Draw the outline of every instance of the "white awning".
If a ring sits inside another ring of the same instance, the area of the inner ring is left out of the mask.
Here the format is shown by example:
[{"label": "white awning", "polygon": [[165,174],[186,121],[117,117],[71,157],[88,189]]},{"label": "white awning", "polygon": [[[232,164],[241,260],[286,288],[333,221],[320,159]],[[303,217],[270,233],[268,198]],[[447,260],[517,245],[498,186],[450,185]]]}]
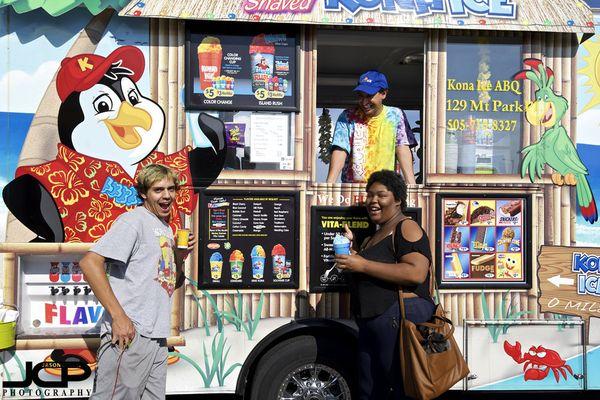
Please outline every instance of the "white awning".
[{"label": "white awning", "polygon": [[593,13],[583,0],[195,0],[133,0],[118,14],[122,16],[221,21],[237,21],[332,25],[399,27],[430,29],[461,29],[552,32],[594,33]]}]

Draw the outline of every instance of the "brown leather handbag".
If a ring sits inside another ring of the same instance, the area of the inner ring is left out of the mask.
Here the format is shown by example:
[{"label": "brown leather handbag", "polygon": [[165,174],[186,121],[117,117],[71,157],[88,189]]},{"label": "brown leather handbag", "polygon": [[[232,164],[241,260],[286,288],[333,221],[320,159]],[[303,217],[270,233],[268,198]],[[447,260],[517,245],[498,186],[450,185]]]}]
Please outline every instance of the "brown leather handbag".
[{"label": "brown leather handbag", "polygon": [[399,348],[402,376],[405,394],[410,397],[421,400],[428,400],[438,397],[468,375],[469,369],[453,336],[454,328],[452,321],[445,317],[441,304],[437,305],[434,314],[429,322],[416,324],[406,319],[406,315],[402,289],[400,291],[399,301],[400,303],[401,317],[399,333]]}]

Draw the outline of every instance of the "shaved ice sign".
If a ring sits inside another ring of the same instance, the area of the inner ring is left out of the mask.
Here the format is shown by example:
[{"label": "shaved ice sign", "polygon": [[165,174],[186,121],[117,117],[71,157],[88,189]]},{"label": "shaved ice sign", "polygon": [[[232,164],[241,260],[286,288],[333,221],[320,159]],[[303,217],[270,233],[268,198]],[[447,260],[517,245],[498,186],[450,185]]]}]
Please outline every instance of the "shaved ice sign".
[{"label": "shaved ice sign", "polygon": [[387,13],[393,13],[414,11],[417,17],[422,17],[437,13],[449,14],[454,17],[464,17],[470,15],[487,16],[496,18],[515,19],[517,12],[517,7],[513,0],[378,0],[324,0],[324,7],[326,11],[337,11],[346,10],[354,15],[360,11],[367,11],[380,10]]}]

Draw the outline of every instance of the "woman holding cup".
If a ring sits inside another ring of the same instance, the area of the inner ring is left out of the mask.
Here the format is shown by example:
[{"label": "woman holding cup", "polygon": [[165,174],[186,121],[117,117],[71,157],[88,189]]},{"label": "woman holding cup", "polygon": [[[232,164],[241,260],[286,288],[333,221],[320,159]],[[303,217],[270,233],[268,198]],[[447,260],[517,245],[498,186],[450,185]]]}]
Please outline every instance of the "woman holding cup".
[{"label": "woman holding cup", "polygon": [[430,245],[426,234],[418,224],[404,214],[407,204],[407,187],[402,177],[392,171],[382,170],[372,173],[366,185],[366,206],[369,218],[379,227],[374,235],[364,240],[359,248],[355,248],[354,236],[351,230],[345,225],[345,235],[352,244],[351,254],[336,254],[335,260],[338,268],[352,272],[350,281],[351,307],[359,328],[358,349],[358,400],[388,399],[405,399],[400,369],[398,343],[400,312],[399,308],[398,289],[403,288],[407,319],[417,323],[428,321],[433,314],[435,307],[430,295],[429,276],[431,261]]}]

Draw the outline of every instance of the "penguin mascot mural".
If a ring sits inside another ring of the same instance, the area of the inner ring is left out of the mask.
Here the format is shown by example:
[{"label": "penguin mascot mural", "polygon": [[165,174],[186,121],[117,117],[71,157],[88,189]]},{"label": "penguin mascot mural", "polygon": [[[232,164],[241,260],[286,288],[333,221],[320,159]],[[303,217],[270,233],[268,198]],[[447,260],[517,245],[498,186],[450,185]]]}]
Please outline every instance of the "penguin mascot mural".
[{"label": "penguin mascot mural", "polygon": [[186,147],[175,153],[167,155],[155,150],[162,136],[165,125],[165,115],[159,105],[141,94],[136,85],[144,70],[144,55],[137,47],[124,46],[115,50],[107,57],[91,54],[82,54],[63,60],[56,80],[57,90],[61,103],[58,118],[59,142],[56,160],[40,165],[18,167],[16,177],[3,189],[3,198],[8,208],[16,218],[38,236],[31,241],[46,242],[95,242],[107,231],[118,216],[142,203],[134,187],[136,175],[143,166],[152,163],[164,164],[177,172],[181,185],[172,207],[170,223],[173,229],[181,226],[183,214],[190,215],[196,206],[198,191],[210,185],[222,169],[226,154],[224,126],[220,120],[202,113],[197,119],[200,127],[214,147],[202,148]]}]

